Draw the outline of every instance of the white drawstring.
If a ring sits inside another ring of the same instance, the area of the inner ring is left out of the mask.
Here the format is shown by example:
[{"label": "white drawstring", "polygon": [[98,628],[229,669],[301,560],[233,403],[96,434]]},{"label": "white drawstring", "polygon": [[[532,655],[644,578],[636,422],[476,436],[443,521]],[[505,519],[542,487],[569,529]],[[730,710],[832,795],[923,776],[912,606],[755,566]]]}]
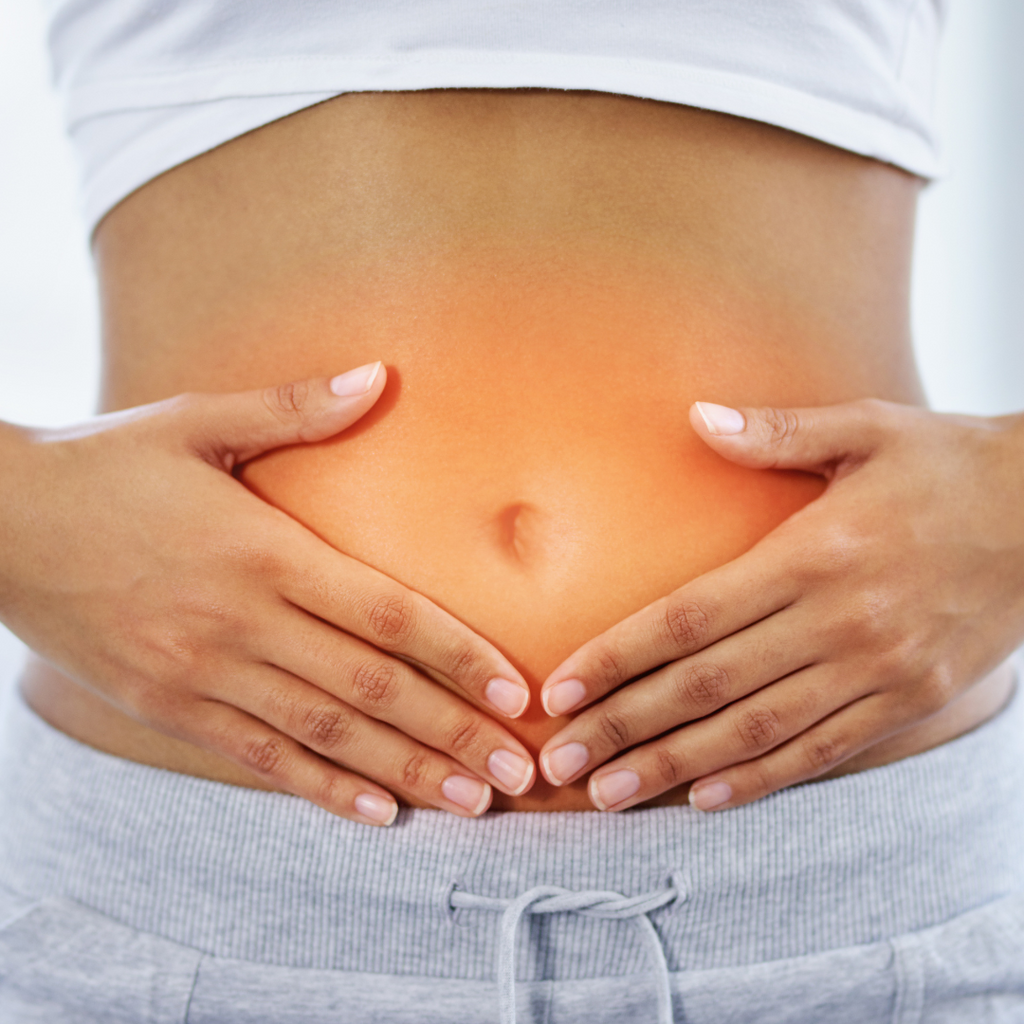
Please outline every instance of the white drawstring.
[{"label": "white drawstring", "polygon": [[595,890],[578,892],[555,886],[536,886],[512,900],[481,896],[453,888],[449,896],[451,908],[501,912],[497,975],[501,1024],[516,1024],[515,978],[516,940],[519,925],[524,915],[571,912],[591,917],[632,922],[638,929],[655,964],[658,1008],[658,1024],[673,1024],[673,1011],[668,967],[661,941],[648,915],[652,911],[673,902],[680,894],[674,883],[669,888],[635,897],[625,897],[616,892]]}]

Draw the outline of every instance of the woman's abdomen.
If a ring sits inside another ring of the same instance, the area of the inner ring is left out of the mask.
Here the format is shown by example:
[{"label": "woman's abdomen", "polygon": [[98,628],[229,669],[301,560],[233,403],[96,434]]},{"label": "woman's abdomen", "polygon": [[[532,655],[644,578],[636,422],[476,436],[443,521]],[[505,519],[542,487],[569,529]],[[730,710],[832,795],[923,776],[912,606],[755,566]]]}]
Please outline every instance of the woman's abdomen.
[{"label": "woman's abdomen", "polygon": [[[96,240],[108,357],[104,405],[123,408],[188,390],[224,391],[335,373],[381,358],[388,367],[389,384],[376,409],[333,441],[275,452],[245,467],[243,481],[332,544],[430,597],[500,647],[535,687],[576,647],[645,604],[740,554],[822,490],[822,481],[804,474],[750,471],[728,464],[700,443],[688,425],[688,407],[696,399],[728,404],[824,404],[871,395],[912,403],[921,399],[909,344],[906,302],[916,183],[904,173],[775,128],[691,109],[603,94],[462,91],[345,96],[263,128],[169,172],[127,199],[101,224]],[[515,729],[534,749],[558,728],[535,702]],[[582,794],[537,792],[516,806],[585,806]]]},{"label": "woman's abdomen", "polygon": [[[247,466],[244,482],[336,546],[427,595],[496,644],[521,670],[534,689],[576,647],[642,606],[742,552],[822,489],[821,481],[803,474],[749,471],[729,464],[705,448],[688,425],[688,405],[701,398],[725,402],[807,401],[799,367],[746,368],[737,346],[762,345],[767,338],[737,339],[740,326],[716,313],[681,280],[674,287],[639,268],[615,272],[585,256],[559,270],[505,259],[500,267],[467,266],[437,282],[407,283],[376,343],[351,354],[342,343],[334,365],[344,367],[375,356],[388,365],[389,383],[377,410],[355,429],[328,442],[274,453]],[[535,702],[530,713],[510,727],[536,747],[557,728]]]}]

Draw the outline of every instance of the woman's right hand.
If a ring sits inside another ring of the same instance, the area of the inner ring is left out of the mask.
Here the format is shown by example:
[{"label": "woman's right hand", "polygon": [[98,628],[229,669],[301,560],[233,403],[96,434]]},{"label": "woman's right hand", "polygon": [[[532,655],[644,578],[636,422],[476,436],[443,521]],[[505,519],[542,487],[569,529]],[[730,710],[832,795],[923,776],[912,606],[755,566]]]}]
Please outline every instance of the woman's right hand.
[{"label": "woman's right hand", "polygon": [[526,792],[536,772],[528,751],[492,718],[458,694],[513,719],[526,710],[530,694],[521,676],[495,648],[427,599],[328,545],[290,517],[254,496],[231,475],[236,466],[270,449],[334,436],[364,415],[381,395],[387,374],[378,363],[335,377],[227,395],[188,395],[106,416],[63,431],[0,427],[0,619],[41,655],[84,686],[145,725],[227,757],[279,789],[304,797],[339,816],[373,824],[391,824],[398,807],[388,788],[464,817],[481,814],[491,802],[490,784],[511,795]]}]

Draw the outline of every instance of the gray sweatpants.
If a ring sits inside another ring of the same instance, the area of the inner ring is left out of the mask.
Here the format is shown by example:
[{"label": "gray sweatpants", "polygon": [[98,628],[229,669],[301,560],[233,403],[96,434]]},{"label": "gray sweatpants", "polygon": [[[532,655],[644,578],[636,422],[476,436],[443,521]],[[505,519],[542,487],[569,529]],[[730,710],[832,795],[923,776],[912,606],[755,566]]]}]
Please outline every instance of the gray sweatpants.
[{"label": "gray sweatpants", "polygon": [[392,830],[378,830],[341,821],[296,798],[241,789],[135,765],[85,748],[42,722],[15,698],[4,711],[0,745],[0,1023],[5,1024],[156,1024],[486,1024],[574,1024],[776,1022],[838,1024],[1024,1022],[1024,699],[1018,698],[995,720],[952,743],[886,767],[785,791],[749,807],[705,816],[684,807],[622,813],[495,814],[474,822],[431,811],[403,811]]}]

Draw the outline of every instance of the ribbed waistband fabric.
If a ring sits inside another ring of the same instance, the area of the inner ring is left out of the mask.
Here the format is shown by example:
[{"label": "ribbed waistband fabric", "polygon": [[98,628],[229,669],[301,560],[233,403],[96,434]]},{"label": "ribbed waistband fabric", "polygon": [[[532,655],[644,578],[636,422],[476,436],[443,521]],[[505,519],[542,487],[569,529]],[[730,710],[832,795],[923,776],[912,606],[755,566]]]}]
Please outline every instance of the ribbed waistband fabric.
[{"label": "ribbed waistband fabric", "polygon": [[[27,896],[70,898],[124,923],[214,955],[287,966],[455,978],[491,979],[499,941],[495,918],[455,892],[507,902],[538,886],[617,893],[628,899],[674,886],[679,896],[650,913],[672,971],[737,966],[868,943],[930,926],[1024,887],[1024,702],[1019,694],[997,718],[949,744],[882,768],[789,789],[750,806],[706,815],[683,806],[624,812],[495,813],[473,821],[430,810],[403,810],[390,830],[342,821],[296,797],[243,789],[139,765],[95,751],[52,729],[11,693],[0,726],[0,878]],[[515,959],[520,980],[572,979],[649,972],[650,954],[630,922],[569,913],[532,915],[518,930]]]}]

